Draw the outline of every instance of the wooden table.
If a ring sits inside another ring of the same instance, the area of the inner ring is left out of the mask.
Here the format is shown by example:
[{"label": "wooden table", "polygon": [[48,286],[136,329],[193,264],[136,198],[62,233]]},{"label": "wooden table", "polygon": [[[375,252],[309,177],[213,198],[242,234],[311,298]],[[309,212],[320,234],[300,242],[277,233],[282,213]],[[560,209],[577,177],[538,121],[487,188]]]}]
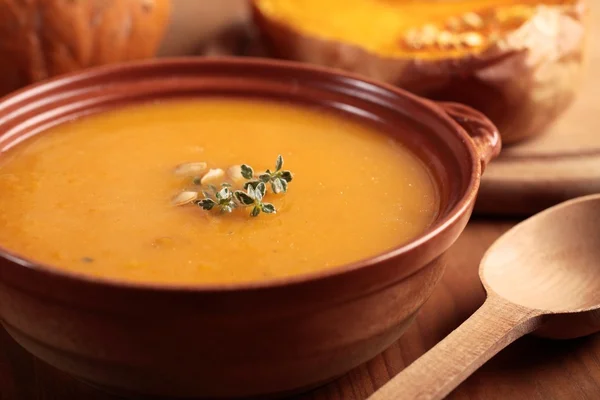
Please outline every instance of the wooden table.
[{"label": "wooden table", "polygon": [[[434,345],[470,315],[484,301],[484,292],[478,280],[478,263],[485,250],[495,239],[512,226],[515,222],[474,220],[449,252],[447,272],[428,302],[424,305],[415,323],[399,341],[373,360],[355,369],[339,380],[315,391],[299,397],[294,400],[364,400],[377,388]],[[527,337],[517,341],[476,373],[456,390],[449,399],[551,400],[600,399],[600,335],[563,342]],[[115,400],[115,398],[95,391],[35,359],[18,346],[4,331],[0,329],[0,400]]]}]

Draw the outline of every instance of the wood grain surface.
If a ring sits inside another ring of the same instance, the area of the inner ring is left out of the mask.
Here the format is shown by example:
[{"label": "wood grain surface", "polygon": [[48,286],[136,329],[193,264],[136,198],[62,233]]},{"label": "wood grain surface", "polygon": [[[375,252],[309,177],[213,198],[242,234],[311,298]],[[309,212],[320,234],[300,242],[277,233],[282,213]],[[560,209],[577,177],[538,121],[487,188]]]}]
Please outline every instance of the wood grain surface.
[{"label": "wood grain surface", "polygon": [[600,87],[600,0],[589,0],[590,12],[589,20],[588,63],[587,72],[577,100],[573,105],[545,134],[522,143],[503,149],[502,155],[489,166],[483,178],[479,200],[475,210],[480,213],[497,214],[512,214],[529,215],[568,199],[588,194],[600,192],[600,134],[598,130],[600,123],[600,103],[598,96]]},{"label": "wood grain surface", "polygon": [[[393,376],[442,339],[480,306],[484,299],[484,293],[478,279],[478,263],[483,253],[494,240],[515,223],[497,220],[477,220],[472,222],[462,236],[449,252],[447,271],[442,281],[420,312],[416,321],[402,338],[379,356],[330,384],[293,400],[364,400]],[[555,341],[526,336],[511,345],[473,375],[447,398],[457,400],[541,400],[600,399],[600,334],[581,339],[566,341]],[[5,331],[0,331],[0,400],[116,400],[116,398],[98,392],[35,359],[14,343]]]}]

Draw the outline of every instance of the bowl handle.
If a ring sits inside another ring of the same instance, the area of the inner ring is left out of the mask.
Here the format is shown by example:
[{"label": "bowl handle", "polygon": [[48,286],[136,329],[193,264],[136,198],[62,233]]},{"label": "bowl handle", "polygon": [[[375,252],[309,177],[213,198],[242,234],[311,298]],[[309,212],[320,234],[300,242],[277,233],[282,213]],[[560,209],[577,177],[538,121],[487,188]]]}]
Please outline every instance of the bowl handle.
[{"label": "bowl handle", "polygon": [[481,161],[482,173],[490,161],[498,156],[501,150],[501,138],[497,128],[484,114],[460,103],[446,102],[437,102],[438,105],[466,131],[473,141]]}]

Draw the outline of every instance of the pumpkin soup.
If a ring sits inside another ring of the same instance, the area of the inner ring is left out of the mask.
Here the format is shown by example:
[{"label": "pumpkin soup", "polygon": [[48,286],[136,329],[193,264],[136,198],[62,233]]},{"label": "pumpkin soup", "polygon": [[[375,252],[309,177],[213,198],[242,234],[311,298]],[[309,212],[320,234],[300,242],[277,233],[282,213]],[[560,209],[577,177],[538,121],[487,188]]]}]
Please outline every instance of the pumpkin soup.
[{"label": "pumpkin soup", "polygon": [[[112,279],[161,283],[225,283],[254,281],[313,272],[364,259],[399,245],[418,235],[432,223],[439,209],[438,191],[426,165],[399,142],[369,126],[320,109],[266,101],[214,98],[158,102],[124,107],[62,124],[3,151],[0,161],[0,245],[15,254],[65,270]],[[215,193],[224,189],[226,196],[241,188],[221,186],[222,182],[241,186],[247,177],[257,185],[263,177],[262,195],[249,197],[237,194],[238,204],[250,207],[225,208]]]}]

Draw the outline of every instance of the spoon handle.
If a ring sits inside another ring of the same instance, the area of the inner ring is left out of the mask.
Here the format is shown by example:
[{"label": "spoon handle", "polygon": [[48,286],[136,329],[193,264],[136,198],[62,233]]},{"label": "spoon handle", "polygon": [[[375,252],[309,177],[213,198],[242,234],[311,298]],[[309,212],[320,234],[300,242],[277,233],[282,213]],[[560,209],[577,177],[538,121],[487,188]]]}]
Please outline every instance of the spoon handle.
[{"label": "spoon handle", "polygon": [[485,302],[472,316],[429,351],[410,365],[372,395],[368,400],[441,400],[477,369],[501,350],[520,337],[534,330],[539,326],[541,313],[509,302],[495,295],[490,295]]}]

